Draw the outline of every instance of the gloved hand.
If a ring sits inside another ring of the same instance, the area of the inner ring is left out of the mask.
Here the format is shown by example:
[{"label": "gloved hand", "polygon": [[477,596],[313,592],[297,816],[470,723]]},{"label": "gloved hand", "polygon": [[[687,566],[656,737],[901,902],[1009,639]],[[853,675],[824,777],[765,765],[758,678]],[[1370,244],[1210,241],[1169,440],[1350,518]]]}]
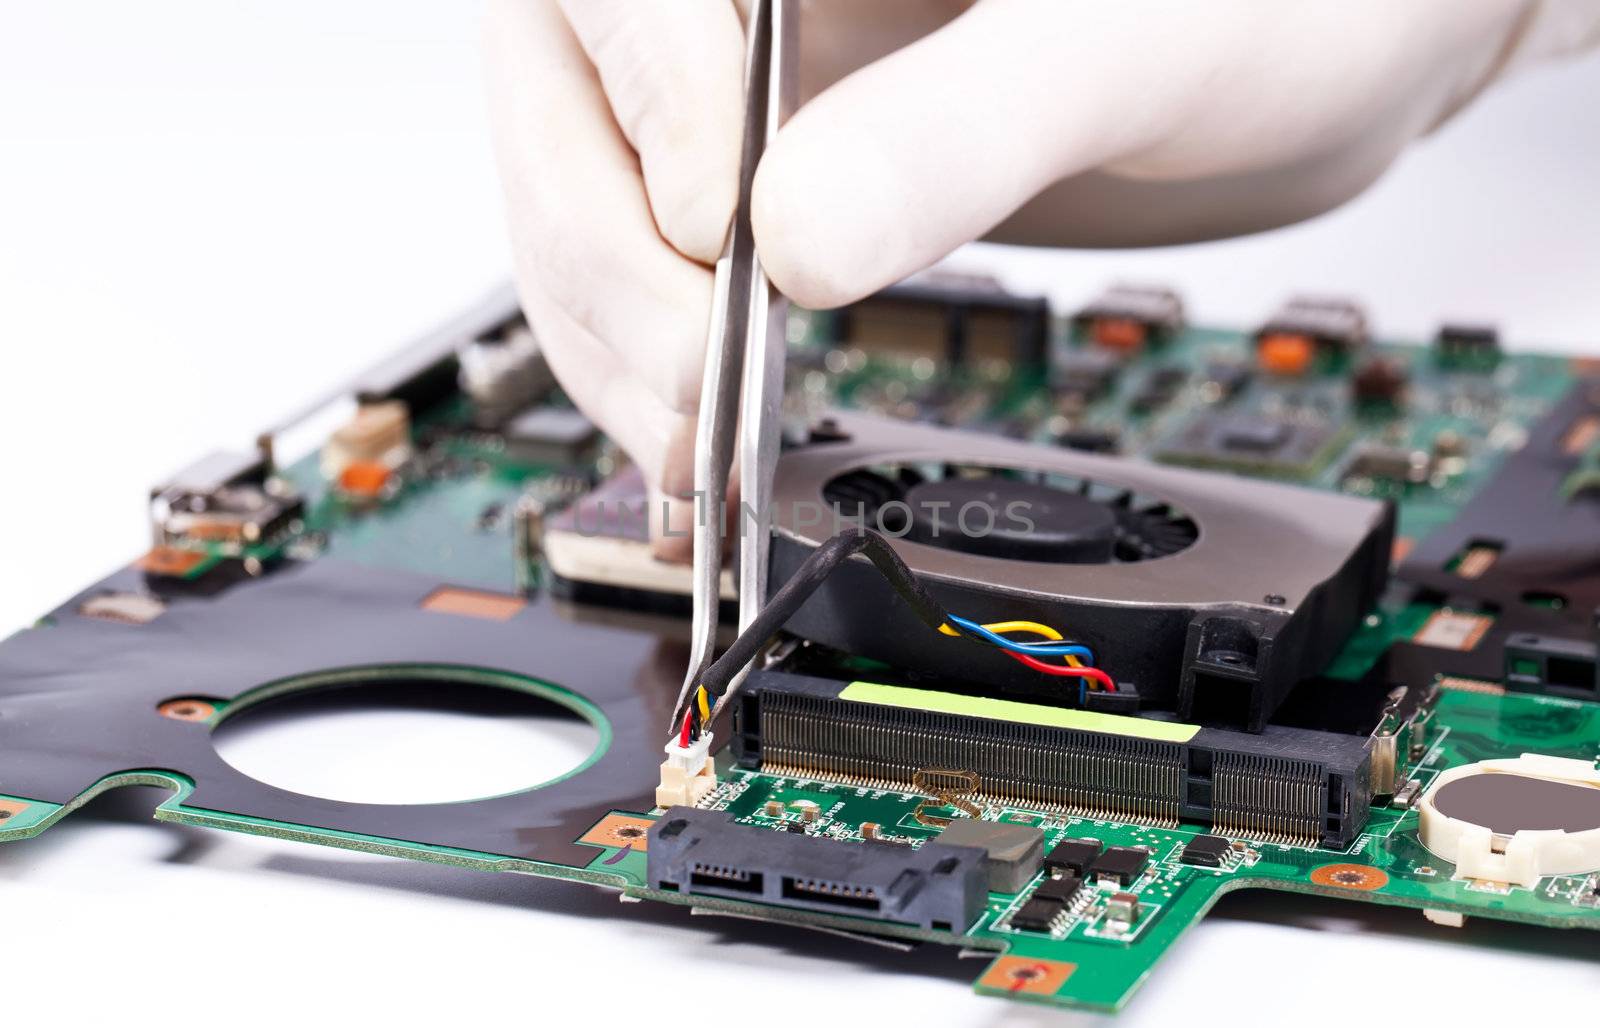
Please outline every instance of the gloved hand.
[{"label": "gloved hand", "polygon": [[[1372,182],[1410,141],[1439,124],[1510,68],[1600,42],[1600,4],[1590,0],[1229,0],[813,0],[801,8],[801,107],[767,152],[756,177],[752,214],[759,253],[774,285],[800,304],[822,308],[849,303],[936,261],[963,243],[982,237],[1041,245],[1116,246],[1175,243],[1255,231],[1307,218],[1344,202]],[[488,83],[524,306],[557,374],[575,401],[634,457],[661,498],[687,495],[711,289],[710,264],[721,250],[735,200],[742,101],[743,17],[733,0],[490,0],[487,27]],[[686,538],[660,539],[663,556],[686,557]],[[686,525],[687,503],[678,503],[673,524]]]}]

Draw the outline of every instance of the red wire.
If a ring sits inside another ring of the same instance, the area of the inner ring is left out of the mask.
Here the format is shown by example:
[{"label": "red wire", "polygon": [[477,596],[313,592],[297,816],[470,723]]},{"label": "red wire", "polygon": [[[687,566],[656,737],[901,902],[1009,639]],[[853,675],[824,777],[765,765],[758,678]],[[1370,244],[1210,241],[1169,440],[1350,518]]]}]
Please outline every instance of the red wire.
[{"label": "red wire", "polygon": [[691,722],[691,712],[686,710],[680,734],[680,748],[688,748],[690,744]]},{"label": "red wire", "polygon": [[1098,683],[1101,688],[1107,691],[1116,691],[1115,682],[1102,670],[1092,667],[1077,667],[1049,664],[1030,656],[1012,651],[1001,650],[1007,655],[1033,669],[1048,674],[1066,677],[1083,677]]}]

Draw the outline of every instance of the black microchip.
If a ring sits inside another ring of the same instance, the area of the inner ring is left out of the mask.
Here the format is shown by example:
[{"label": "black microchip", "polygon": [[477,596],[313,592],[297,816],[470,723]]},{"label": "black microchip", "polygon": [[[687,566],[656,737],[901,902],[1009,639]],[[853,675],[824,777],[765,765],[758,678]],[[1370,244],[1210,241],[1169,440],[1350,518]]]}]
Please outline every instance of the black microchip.
[{"label": "black microchip", "polygon": [[1402,483],[1420,484],[1427,481],[1430,470],[1430,461],[1426,452],[1399,448],[1377,446],[1361,450],[1348,462],[1341,475],[1341,480],[1364,479]]},{"label": "black microchip", "polygon": [[1131,407],[1136,412],[1146,413],[1153,411],[1170,403],[1187,380],[1187,371],[1181,367],[1171,366],[1164,366],[1156,369],[1147,375],[1136,394],[1131,399]]},{"label": "black microchip", "polygon": [[573,465],[582,463],[599,443],[600,431],[578,410],[551,407],[538,407],[520,414],[503,428],[506,452],[512,459],[526,463],[556,465]]},{"label": "black microchip", "polygon": [[1344,437],[1345,428],[1333,420],[1298,421],[1263,414],[1231,413],[1213,409],[1200,412],[1163,444],[1156,456],[1160,461],[1298,478],[1310,477],[1326,463]]},{"label": "black microchip", "polygon": [[1086,869],[1101,852],[1101,843],[1095,840],[1081,839],[1067,839],[1057,844],[1045,858],[1045,866],[1050,872],[1065,871],[1079,877],[1083,876]]},{"label": "black microchip", "polygon": [[1069,352],[1058,360],[1053,368],[1052,381],[1058,392],[1072,395],[1084,403],[1092,402],[1107,391],[1115,378],[1121,363],[1114,357],[1100,350],[1077,349]]},{"label": "black microchip", "polygon": [[1492,325],[1468,324],[1445,324],[1440,328],[1435,341],[1436,350],[1441,360],[1448,364],[1461,364],[1493,367],[1499,360],[1501,355],[1498,329]]},{"label": "black microchip", "polygon": [[783,822],[783,830],[787,832],[805,834],[806,830],[805,826],[801,821],[795,820],[787,820]]},{"label": "black microchip", "polygon": [[1256,453],[1269,453],[1282,447],[1289,437],[1291,429],[1287,423],[1269,418],[1242,415],[1228,419],[1222,424],[1220,434],[1222,445],[1229,450]]},{"label": "black microchip", "polygon": [[1226,856],[1230,852],[1231,844],[1224,838],[1210,834],[1196,836],[1186,844],[1180,856],[1180,862],[1187,864],[1210,867],[1221,867]]},{"label": "black microchip", "polygon": [[1027,900],[1011,917],[1009,922],[1013,928],[1035,932],[1047,933],[1051,931],[1052,923],[1062,910],[1062,906],[1058,903],[1048,900],[1035,899]]},{"label": "black microchip", "polygon": [[1082,880],[1075,876],[1068,875],[1062,877],[1045,879],[1034,891],[1032,898],[1067,905],[1081,889]]},{"label": "black microchip", "polygon": [[1094,860],[1089,869],[1089,874],[1095,877],[1109,877],[1126,886],[1142,872],[1150,857],[1146,850],[1130,847],[1112,847],[1107,849]]},{"label": "black microchip", "polygon": [[1120,433],[1116,428],[1093,427],[1086,426],[1067,429],[1056,436],[1056,442],[1063,447],[1084,452],[1099,453],[1114,453],[1119,449]]},{"label": "black microchip", "polygon": [[1145,381],[1145,389],[1167,392],[1174,391],[1182,387],[1188,378],[1188,372],[1186,368],[1174,365],[1163,365],[1150,372]]}]

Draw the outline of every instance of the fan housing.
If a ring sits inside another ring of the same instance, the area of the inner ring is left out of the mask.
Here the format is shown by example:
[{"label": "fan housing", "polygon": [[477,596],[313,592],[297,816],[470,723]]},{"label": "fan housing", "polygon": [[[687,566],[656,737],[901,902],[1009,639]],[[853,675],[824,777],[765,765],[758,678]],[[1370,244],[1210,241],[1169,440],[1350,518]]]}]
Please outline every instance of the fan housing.
[{"label": "fan housing", "polygon": [[[1137,688],[1143,706],[1170,711],[1187,720],[1259,731],[1293,684],[1323,669],[1374,603],[1385,580],[1394,527],[1394,508],[1386,503],[1225,475],[1073,451],[842,412],[830,440],[786,451],[778,464],[771,521],[771,589],[780,587],[810,552],[846,524],[864,523],[889,535],[901,557],[946,609],[981,622],[1024,619],[1048,624],[1093,648],[1102,669]],[[852,560],[835,572],[789,622],[788,629],[807,639],[952,683],[1037,701],[1075,704],[1077,693],[975,641],[930,639],[927,629],[866,561]],[[1007,522],[1008,504],[1022,503],[1033,525],[1025,529]]]}]

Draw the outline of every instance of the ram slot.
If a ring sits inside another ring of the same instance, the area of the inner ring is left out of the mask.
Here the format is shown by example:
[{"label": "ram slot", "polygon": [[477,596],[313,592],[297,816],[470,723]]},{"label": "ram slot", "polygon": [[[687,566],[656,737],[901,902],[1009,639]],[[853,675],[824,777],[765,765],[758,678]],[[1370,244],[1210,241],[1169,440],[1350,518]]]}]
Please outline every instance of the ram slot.
[{"label": "ram slot", "polygon": [[1327,800],[1327,787],[1324,775],[1316,765],[1302,761],[1251,754],[1219,752],[1215,756],[1212,803],[1214,828],[1221,834],[1242,835],[1287,845],[1315,845],[1322,834],[1323,813]]},{"label": "ram slot", "polygon": [[791,777],[824,778],[870,788],[909,790],[918,771],[937,769],[968,771],[978,776],[980,797],[996,803],[1011,803],[1078,816],[1122,818],[1163,825],[1177,824],[1183,777],[1180,748],[1172,743],[1042,726],[1012,724],[906,708],[886,707],[771,691],[763,699],[761,713],[762,766],[767,772]]}]

